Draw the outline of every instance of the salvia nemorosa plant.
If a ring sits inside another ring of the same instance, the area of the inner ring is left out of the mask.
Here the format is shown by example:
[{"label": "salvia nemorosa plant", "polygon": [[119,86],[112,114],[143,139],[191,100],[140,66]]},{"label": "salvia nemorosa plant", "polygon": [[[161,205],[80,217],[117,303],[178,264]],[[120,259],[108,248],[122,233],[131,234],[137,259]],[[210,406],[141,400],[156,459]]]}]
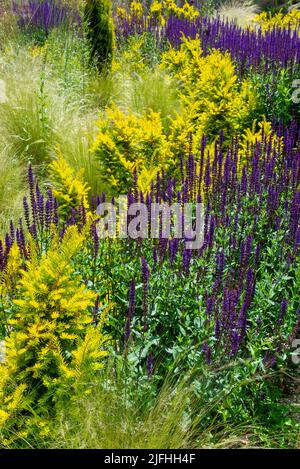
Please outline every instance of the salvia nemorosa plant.
[{"label": "salvia nemorosa plant", "polygon": [[294,122],[289,128],[279,129],[277,136],[264,137],[246,151],[240,148],[238,138],[233,138],[228,148],[223,148],[223,134],[215,146],[214,153],[207,157],[205,138],[199,155],[190,154],[187,161],[179,161],[176,179],[159,172],[148,193],[141,193],[135,185],[128,195],[128,203],[142,202],[148,209],[150,227],[151,203],[180,204],[202,202],[204,206],[203,222],[204,241],[198,249],[187,249],[186,238],[164,237],[161,225],[158,237],[131,238],[102,239],[97,230],[95,208],[108,201],[105,194],[93,198],[89,214],[82,205],[72,210],[66,220],[59,220],[57,202],[50,191],[42,193],[29,166],[29,197],[24,199],[24,218],[15,226],[12,222],[9,232],[0,244],[0,270],[5,271],[12,246],[17,245],[24,261],[31,255],[29,238],[36,243],[40,252],[47,249],[49,239],[56,231],[63,240],[67,226],[76,225],[81,229],[91,224],[84,249],[76,259],[76,269],[84,279],[88,288],[94,289],[98,295],[94,313],[96,321],[103,304],[111,303],[113,312],[107,327],[118,349],[148,343],[145,353],[139,355],[150,376],[153,372],[153,362],[163,352],[172,353],[190,348],[200,358],[212,365],[237,357],[261,357],[264,367],[272,367],[291,347],[300,327],[300,302],[299,297],[300,267],[299,258],[300,236],[300,161],[299,132]]},{"label": "salvia nemorosa plant", "polygon": [[69,25],[73,23],[79,25],[81,24],[81,19],[79,13],[73,8],[60,0],[46,0],[38,1],[31,0],[27,1],[23,1],[19,2],[13,1],[12,6],[12,10],[17,19],[17,23],[23,32],[41,32],[47,36],[53,28]]}]

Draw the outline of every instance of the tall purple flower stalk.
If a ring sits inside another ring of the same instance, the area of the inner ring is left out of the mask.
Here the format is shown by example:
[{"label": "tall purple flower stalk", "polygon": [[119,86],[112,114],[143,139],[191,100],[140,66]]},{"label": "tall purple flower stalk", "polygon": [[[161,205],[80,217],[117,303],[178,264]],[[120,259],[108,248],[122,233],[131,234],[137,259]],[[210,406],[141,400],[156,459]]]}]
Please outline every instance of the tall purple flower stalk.
[{"label": "tall purple flower stalk", "polygon": [[136,289],[135,280],[133,279],[130,284],[129,305],[128,312],[126,321],[125,332],[125,343],[127,343],[130,337],[131,333],[131,325],[135,310],[136,300]]},{"label": "tall purple flower stalk", "polygon": [[251,68],[259,71],[264,74],[273,71],[274,66],[287,67],[296,70],[300,61],[300,42],[299,31],[287,28],[283,29],[278,28],[268,31],[263,34],[261,29],[252,30],[244,29],[233,23],[226,22],[219,18],[208,18],[201,16],[193,22],[170,15],[164,27],[160,28],[155,21],[146,22],[145,18],[131,21],[127,18],[117,23],[116,28],[117,37],[124,39],[133,34],[142,34],[142,32],[151,32],[156,39],[156,43],[162,47],[167,41],[174,47],[179,47],[183,35],[194,39],[198,35],[204,55],[208,54],[211,49],[219,49],[223,52],[229,51],[235,62],[240,76]]},{"label": "tall purple flower stalk", "polygon": [[149,281],[150,273],[148,265],[146,259],[142,256],[141,263],[142,278],[143,290],[143,297],[142,301],[143,315],[143,323],[144,331],[147,331],[148,327],[148,299]]},{"label": "tall purple flower stalk", "polygon": [[72,23],[79,25],[81,24],[81,19],[79,14],[76,10],[60,0],[42,0],[40,1],[30,0],[18,2],[13,1],[12,6],[12,10],[17,19],[19,27],[24,31],[29,31],[42,30],[47,36],[53,27],[54,28]]}]

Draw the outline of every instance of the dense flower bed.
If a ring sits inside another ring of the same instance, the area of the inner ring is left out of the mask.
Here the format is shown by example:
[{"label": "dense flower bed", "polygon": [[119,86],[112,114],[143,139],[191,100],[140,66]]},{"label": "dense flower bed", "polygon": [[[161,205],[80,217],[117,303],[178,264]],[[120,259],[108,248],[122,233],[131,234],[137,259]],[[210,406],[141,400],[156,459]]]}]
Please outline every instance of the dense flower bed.
[{"label": "dense flower bed", "polygon": [[80,14],[67,4],[59,0],[44,0],[40,1],[28,0],[30,1],[12,2],[12,13],[16,16],[19,26],[24,32],[32,30],[41,30],[47,35],[53,28],[70,23],[81,24]]},{"label": "dense flower bed", "polygon": [[[130,2],[128,9],[115,8],[113,29],[111,2],[98,2],[96,11],[84,11],[89,21],[82,22],[74,8],[61,1],[27,2],[13,7],[25,57],[8,49],[2,70],[5,74],[19,57],[30,61],[30,95],[20,100],[7,81],[7,96],[0,119],[3,147],[13,155],[9,164],[20,162],[20,174],[28,167],[27,188],[22,191],[23,211],[6,225],[9,229],[0,239],[0,337],[3,347],[0,378],[0,445],[20,448],[25,441],[42,441],[45,446],[53,444],[51,439],[74,431],[58,431],[66,415],[83,421],[80,410],[101,406],[100,394],[119,395],[127,414],[134,414],[136,401],[152,412],[154,400],[172,374],[172,388],[162,404],[163,414],[178,391],[184,404],[178,416],[176,404],[172,411],[178,426],[210,433],[212,439],[228,425],[249,425],[249,421],[275,428],[291,428],[293,423],[278,399],[286,391],[285,370],[290,378],[296,367],[295,353],[300,326],[300,124],[298,78],[300,58],[300,40],[296,13],[293,25],[283,16],[256,19],[269,25],[241,27],[216,17],[204,16],[204,9],[189,4],[154,0],[146,11],[141,1]],[[175,215],[170,214],[171,226],[167,233],[160,217],[156,233],[152,231],[154,204],[163,204],[164,208],[178,207],[180,224],[188,218],[183,208],[189,206],[194,215],[191,228],[201,230],[195,215],[202,209],[203,240],[192,250],[188,231],[176,236]],[[108,236],[102,219],[109,206],[112,214],[113,236]],[[90,54],[96,35],[99,16],[106,32]],[[105,400],[99,425],[113,414]],[[102,57],[96,50],[99,44],[106,44],[108,53]],[[127,431],[127,424],[119,432],[135,433],[137,425]],[[120,394],[117,381],[120,372],[123,380]],[[72,122],[59,132],[64,119]],[[69,17],[81,29],[70,27]],[[284,431],[279,444],[286,443]],[[194,402],[202,406],[195,411]],[[97,395],[97,406],[91,396]],[[123,410],[118,419],[123,423]]]},{"label": "dense flower bed", "polygon": [[184,18],[179,18],[171,15],[167,20],[165,25],[162,27],[153,19],[149,21],[147,18],[135,19],[124,19],[119,25],[117,30],[120,39],[145,32],[150,32],[155,34],[158,42],[162,44],[168,41],[174,46],[179,46],[183,34],[188,37],[194,38],[198,35],[202,48],[206,54],[213,48],[217,48],[224,52],[229,51],[234,59],[237,63],[240,71],[248,71],[250,67],[266,69],[271,68],[276,62],[278,66],[287,67],[298,67],[300,60],[300,38],[298,32],[290,28],[268,30],[264,34],[261,29],[254,30],[250,29],[244,29],[232,23],[227,23],[220,19],[198,18],[192,22]]}]

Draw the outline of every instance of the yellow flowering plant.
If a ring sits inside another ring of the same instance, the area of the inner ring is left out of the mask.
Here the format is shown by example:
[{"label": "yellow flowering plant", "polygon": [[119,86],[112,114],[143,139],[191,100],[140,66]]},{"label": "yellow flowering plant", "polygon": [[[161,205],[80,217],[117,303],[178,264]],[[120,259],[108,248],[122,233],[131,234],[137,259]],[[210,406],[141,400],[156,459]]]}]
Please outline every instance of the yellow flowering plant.
[{"label": "yellow flowering plant", "polygon": [[156,0],[155,0],[151,3],[150,10],[150,17],[159,20],[159,21],[162,26],[165,22],[164,16],[163,13],[163,5],[160,1]]},{"label": "yellow flowering plant", "polygon": [[17,282],[20,276],[23,265],[23,260],[21,256],[20,251],[16,243],[14,243],[9,252],[7,262],[5,267],[0,273],[0,302],[1,306],[0,313],[0,335],[4,336],[8,333],[9,329],[9,320],[10,312],[12,307],[12,303]]},{"label": "yellow flowering plant", "polygon": [[143,52],[143,48],[145,41],[145,34],[138,36],[134,36],[129,38],[126,45],[123,50],[118,60],[114,59],[112,69],[114,73],[120,72],[123,80],[124,78],[124,73],[127,72],[130,74],[139,73],[145,70],[146,66],[144,61]]},{"label": "yellow flowering plant", "polygon": [[185,1],[181,7],[177,6],[176,2],[173,0],[162,0],[162,4],[164,11],[165,16],[167,17],[171,14],[178,17],[183,17],[190,21],[194,20],[200,16],[200,14],[199,10],[192,5],[187,1]]},{"label": "yellow flowering plant", "polygon": [[125,8],[121,7],[122,6],[117,6],[116,11],[116,17],[122,19],[126,19],[128,16],[126,11]]}]

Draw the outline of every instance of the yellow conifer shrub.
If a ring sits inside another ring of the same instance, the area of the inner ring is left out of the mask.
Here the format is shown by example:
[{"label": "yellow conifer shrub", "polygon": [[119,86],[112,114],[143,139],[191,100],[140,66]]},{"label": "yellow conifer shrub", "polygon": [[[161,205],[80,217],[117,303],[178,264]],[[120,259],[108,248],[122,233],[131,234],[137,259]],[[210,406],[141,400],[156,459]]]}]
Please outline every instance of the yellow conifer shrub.
[{"label": "yellow conifer shrub", "polygon": [[193,126],[195,130],[196,140],[200,140],[204,134],[212,141],[217,137],[222,129],[229,135],[241,131],[250,112],[255,107],[256,99],[255,90],[251,88],[250,83],[245,80],[240,84],[231,57],[229,53],[223,53],[218,50],[213,50],[207,56],[203,56],[199,38],[191,39],[183,37],[179,50],[171,49],[163,54],[161,67],[174,75],[181,84],[181,98],[186,110],[186,117],[190,116],[187,121],[187,126]]},{"label": "yellow conifer shrub", "polygon": [[238,163],[238,169],[241,173],[241,168],[247,161],[247,154],[251,154],[251,150],[259,144],[260,148],[260,154],[263,155],[267,152],[267,147],[271,144],[273,148],[279,151],[283,151],[283,138],[278,136],[274,131],[272,127],[272,123],[265,120],[258,122],[254,120],[251,128],[246,129],[241,138],[241,142],[238,155],[239,156]]},{"label": "yellow conifer shrub", "polygon": [[19,249],[16,242],[14,243],[10,250],[8,256],[7,265],[5,269],[0,273],[0,296],[3,297],[9,294],[11,294],[13,289],[14,289],[16,280],[20,271],[22,264],[22,260]]},{"label": "yellow conifer shrub", "polygon": [[92,325],[92,315],[90,310],[95,302],[95,293],[89,291],[75,273],[72,264],[72,260],[82,246],[85,238],[85,232],[79,233],[78,228],[74,226],[68,228],[61,242],[58,233],[54,236],[49,251],[40,256],[33,250],[17,285],[14,302],[16,311],[10,323],[11,330],[5,341],[5,360],[0,365],[0,438],[3,444],[7,443],[9,433],[17,439],[32,431],[45,436],[51,431],[46,417],[53,414],[57,402],[74,398],[78,392],[86,392],[86,385],[88,378],[103,366],[103,358],[107,355],[103,345],[107,339],[103,334],[101,329],[104,320],[96,327]]},{"label": "yellow conifer shrub", "polygon": [[166,20],[171,14],[179,18],[182,17],[192,22],[200,16],[200,13],[198,9],[185,0],[180,7],[174,0],[153,0],[150,2],[148,15],[142,2],[137,0],[133,0],[129,3],[129,7],[127,10],[122,7],[117,7],[116,12],[116,18],[122,20],[126,18],[129,22],[135,19],[139,19],[144,18],[145,23],[147,23],[153,18],[158,19],[161,26],[165,25]]},{"label": "yellow conifer shrub", "polygon": [[133,0],[130,4],[130,11],[133,17],[140,19],[143,16],[144,12],[144,8],[143,3],[139,1]]},{"label": "yellow conifer shrub", "polygon": [[20,276],[23,263],[17,243],[14,243],[9,252],[6,266],[0,274],[0,303],[1,307],[0,312],[0,334],[5,335],[9,332],[9,313],[14,295],[16,284]]},{"label": "yellow conifer shrub", "polygon": [[148,186],[155,177],[158,170],[162,168],[167,168],[171,163],[172,156],[167,138],[163,130],[163,126],[160,115],[150,110],[145,116],[138,116],[134,114],[127,114],[115,106],[106,110],[106,118],[101,118],[98,122],[99,131],[91,149],[99,158],[101,166],[101,172],[103,180],[108,183],[115,189],[121,191],[129,189],[132,185],[133,173],[135,169],[142,175],[138,182],[141,182],[140,187],[141,191],[145,189],[145,180]]},{"label": "yellow conifer shrub", "polygon": [[84,182],[83,175],[83,170],[76,173],[74,169],[69,166],[59,149],[57,149],[57,159],[53,160],[49,166],[49,171],[50,179],[53,190],[53,196],[57,199],[59,206],[59,214],[61,218],[65,218],[72,208],[76,209],[82,204],[86,210],[89,208],[88,198],[89,186]]},{"label": "yellow conifer shrub", "polygon": [[292,9],[287,13],[285,14],[281,11],[273,15],[267,12],[263,12],[255,17],[253,20],[253,23],[259,26],[262,30],[264,32],[271,30],[275,28],[287,29],[298,30],[300,35],[300,11],[296,9]]},{"label": "yellow conifer shrub", "polygon": [[100,173],[103,181],[119,192],[125,191],[132,187],[134,170],[138,171],[138,187],[144,191],[148,190],[158,171],[174,172],[180,156],[187,158],[191,147],[197,161],[203,136],[207,136],[208,144],[213,144],[223,130],[228,139],[224,143],[228,143],[233,135],[242,133],[249,125],[250,117],[256,106],[256,90],[248,80],[239,81],[230,54],[215,50],[204,57],[198,36],[194,39],[183,37],[179,50],[171,48],[162,55],[161,68],[171,75],[178,83],[181,106],[175,117],[169,120],[165,130],[159,113],[150,110],[142,116],[131,113],[126,113],[114,105],[106,110],[105,116],[101,116],[98,125],[99,131],[91,149],[100,160]]}]

